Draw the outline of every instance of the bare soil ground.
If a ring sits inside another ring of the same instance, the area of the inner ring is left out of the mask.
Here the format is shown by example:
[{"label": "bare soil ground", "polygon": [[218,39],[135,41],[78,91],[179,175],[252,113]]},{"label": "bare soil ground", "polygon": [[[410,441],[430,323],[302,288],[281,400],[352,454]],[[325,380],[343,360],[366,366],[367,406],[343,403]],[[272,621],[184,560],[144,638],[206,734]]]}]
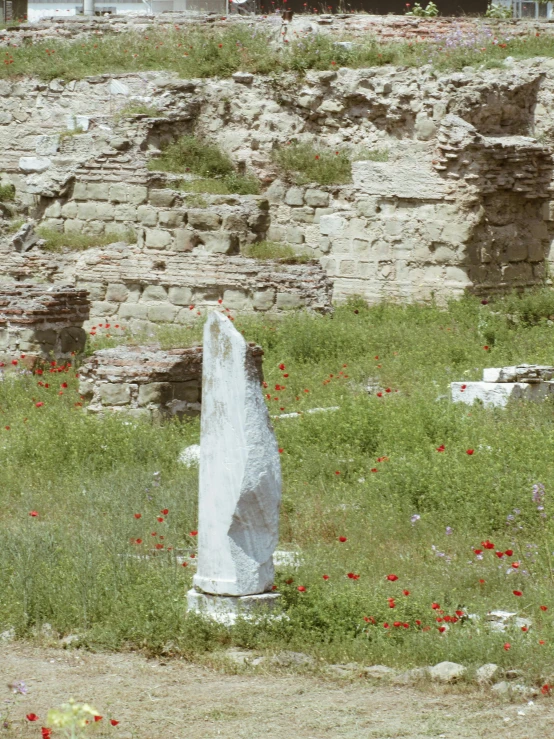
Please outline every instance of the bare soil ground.
[{"label": "bare soil ground", "polygon": [[[70,698],[92,704],[105,718],[95,726],[94,736],[118,737],[122,739],[184,739],[189,736],[204,739],[256,739],[261,736],[276,739],[322,739],[327,737],[350,739],[429,739],[474,739],[495,737],[499,739],[554,739],[554,700],[542,697],[529,704],[527,700],[514,703],[497,701],[479,690],[428,686],[420,689],[376,684],[365,679],[345,680],[327,678],[320,675],[251,671],[235,674],[174,659],[148,659],[138,653],[94,654],[78,650],[48,649],[21,643],[0,646],[0,717],[8,706],[4,701],[14,697],[6,686],[15,680],[24,680],[29,687],[28,695],[19,697],[10,709],[11,728],[3,729],[0,721],[0,737],[24,739],[39,737],[42,720],[32,724],[25,719],[26,713],[35,712],[43,720],[49,707],[59,706]],[[120,723],[115,729],[107,723],[108,718],[118,719]]]}]

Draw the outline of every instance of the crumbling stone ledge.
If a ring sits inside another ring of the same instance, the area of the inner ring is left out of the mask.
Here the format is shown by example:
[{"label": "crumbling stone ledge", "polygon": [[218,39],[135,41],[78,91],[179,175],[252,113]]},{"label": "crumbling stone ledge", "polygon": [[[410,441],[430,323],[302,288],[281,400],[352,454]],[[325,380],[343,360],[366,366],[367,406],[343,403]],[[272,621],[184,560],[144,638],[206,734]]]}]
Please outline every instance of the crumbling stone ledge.
[{"label": "crumbling stone ledge", "polygon": [[[180,349],[164,350],[154,346],[133,347],[121,346],[116,348],[99,350],[84,362],[79,371],[80,379],[79,391],[89,403],[87,410],[92,413],[113,412],[125,412],[133,417],[157,421],[167,418],[199,415],[201,408],[203,346],[194,346]],[[262,368],[263,349],[251,342],[249,346],[261,383],[263,379]]]},{"label": "crumbling stone ledge", "polygon": [[26,364],[32,363],[39,358],[65,359],[79,353],[85,348],[86,336],[82,323],[88,320],[90,308],[87,291],[65,285],[57,286],[25,283],[19,284],[0,284],[0,361],[8,365],[14,360],[19,360],[25,354]]}]

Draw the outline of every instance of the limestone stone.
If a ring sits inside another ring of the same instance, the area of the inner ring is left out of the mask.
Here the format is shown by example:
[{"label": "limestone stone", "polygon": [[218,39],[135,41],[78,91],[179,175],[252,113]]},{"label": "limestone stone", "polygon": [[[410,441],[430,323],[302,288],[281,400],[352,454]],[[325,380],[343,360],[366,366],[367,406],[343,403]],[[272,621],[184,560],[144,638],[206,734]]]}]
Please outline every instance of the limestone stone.
[{"label": "limestone stone", "polygon": [[114,384],[110,383],[103,383],[100,387],[100,395],[101,403],[106,406],[117,406],[129,404],[131,397],[131,386],[127,383]]},{"label": "limestone stone", "polygon": [[543,382],[539,384],[530,384],[522,382],[509,383],[505,382],[496,383],[490,382],[453,382],[451,386],[452,402],[461,402],[470,405],[477,400],[481,402],[485,407],[505,407],[510,399],[521,399],[533,401],[542,401],[552,392],[552,382]]},{"label": "limestone stone", "polygon": [[159,189],[157,190],[151,190],[148,196],[149,203],[156,207],[170,208],[174,203],[176,198],[176,194],[174,191],[167,189]]},{"label": "limestone stone", "polygon": [[330,199],[329,194],[323,191],[314,189],[308,189],[305,194],[305,201],[307,206],[318,208],[326,208],[329,204]]},{"label": "limestone stone", "polygon": [[223,296],[223,305],[232,310],[244,310],[248,305],[248,298],[246,293],[241,290],[228,290],[230,289],[224,291]]},{"label": "limestone stone", "polygon": [[174,228],[182,224],[184,219],[184,213],[178,211],[172,210],[174,211],[161,211],[159,214],[159,224],[164,227],[169,228]]},{"label": "limestone stone", "polygon": [[105,201],[109,200],[109,191],[104,183],[92,182],[86,183],[86,197],[95,200],[100,200]]},{"label": "limestone stone", "polygon": [[429,673],[432,679],[442,682],[454,682],[463,677],[466,671],[466,667],[460,664],[447,661],[445,661],[429,668]]},{"label": "limestone stone", "polygon": [[198,570],[193,579],[194,588],[202,593],[221,596],[247,596],[271,591],[274,575],[273,554],[278,538],[281,479],[279,453],[260,385],[260,379],[244,338],[234,327],[231,321],[217,311],[212,311],[205,325],[203,347],[203,380],[199,498]]},{"label": "limestone stone", "polygon": [[238,250],[238,240],[235,234],[228,232],[219,231],[219,232],[202,232],[198,234],[199,240],[204,246],[205,250],[213,254],[227,254],[236,253]]},{"label": "limestone stone", "polygon": [[169,383],[159,382],[151,383],[140,385],[138,393],[138,402],[141,407],[149,404],[159,404],[165,401],[170,391],[170,387]]},{"label": "limestone stone", "polygon": [[221,217],[216,213],[207,210],[199,209],[192,209],[187,212],[187,218],[189,226],[202,231],[206,231],[216,229],[221,225]]},{"label": "limestone stone", "polygon": [[22,172],[26,173],[43,172],[50,168],[52,164],[51,160],[46,157],[34,157],[31,156],[27,157],[21,157],[19,160],[19,167]]},{"label": "limestone stone", "polygon": [[123,284],[118,284],[114,283],[109,285],[106,292],[106,300],[112,302],[122,302],[126,301],[129,295],[129,291],[127,287]]},{"label": "limestone stone", "polygon": [[157,285],[148,285],[144,290],[142,296],[142,300],[145,302],[157,302],[164,301],[164,302],[168,300],[168,294],[166,290],[163,286]]},{"label": "limestone stone", "polygon": [[133,304],[126,303],[121,305],[119,312],[119,317],[124,320],[133,319],[146,320],[148,313],[148,305],[138,303],[140,304],[133,303]]},{"label": "limestone stone", "polygon": [[300,206],[304,205],[304,193],[302,189],[298,187],[292,187],[286,192],[285,201],[286,205],[296,206]]},{"label": "limestone stone", "polygon": [[160,304],[156,305],[151,305],[148,310],[148,319],[155,323],[173,322],[174,319],[178,311],[178,308],[170,304]]},{"label": "limestone stone", "polygon": [[140,205],[137,209],[137,216],[140,222],[147,226],[153,226],[157,225],[158,212],[153,208],[146,205]]},{"label": "limestone stone", "polygon": [[145,234],[145,246],[152,248],[165,248],[171,243],[172,239],[171,233],[168,231],[160,229],[146,229]]},{"label": "limestone stone", "polygon": [[192,290],[187,287],[170,287],[168,293],[169,300],[172,304],[181,306],[190,304],[192,300]]},{"label": "limestone stone", "polygon": [[193,230],[186,228],[181,228],[174,231],[175,240],[174,245],[174,249],[179,252],[191,251],[198,244],[198,238]]},{"label": "limestone stone", "polygon": [[254,293],[253,298],[252,305],[255,310],[266,311],[270,309],[273,305],[275,301],[275,290],[267,289],[269,290],[258,291]]},{"label": "limestone stone", "polygon": [[491,683],[499,668],[497,664],[491,663],[487,663],[476,670],[476,676],[477,682],[481,684]]},{"label": "limestone stone", "polygon": [[295,244],[300,244],[304,243],[305,238],[303,233],[301,229],[297,227],[293,226],[289,226],[286,230],[285,235],[285,239],[288,243]]},{"label": "limestone stone", "polygon": [[424,113],[421,112],[416,115],[415,128],[416,137],[421,140],[426,141],[433,137],[436,131],[436,124]]},{"label": "limestone stone", "polygon": [[287,310],[299,308],[303,305],[303,301],[301,297],[297,294],[293,293],[277,293],[276,300],[276,307],[281,310]]}]

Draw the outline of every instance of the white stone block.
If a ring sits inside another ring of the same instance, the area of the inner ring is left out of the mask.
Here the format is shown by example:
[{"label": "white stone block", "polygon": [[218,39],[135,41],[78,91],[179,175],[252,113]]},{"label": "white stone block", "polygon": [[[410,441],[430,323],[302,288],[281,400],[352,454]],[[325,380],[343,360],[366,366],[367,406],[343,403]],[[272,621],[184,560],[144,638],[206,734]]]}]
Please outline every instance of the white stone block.
[{"label": "white stone block", "polygon": [[524,383],[492,382],[452,382],[451,387],[452,402],[461,402],[470,405],[477,400],[481,402],[486,407],[505,407],[510,399],[521,399],[538,402],[544,400],[552,391],[554,383],[546,382],[535,384]]},{"label": "white stone block", "polygon": [[48,169],[51,165],[51,160],[46,157],[21,157],[19,160],[19,169],[27,173],[38,172],[42,172]]},{"label": "white stone block", "polygon": [[204,331],[199,500],[198,570],[193,581],[194,587],[203,593],[225,596],[241,596],[264,593],[271,590],[274,575],[273,552],[278,540],[279,509],[281,493],[280,459],[254,360],[244,339],[228,318],[215,311],[209,315]]}]

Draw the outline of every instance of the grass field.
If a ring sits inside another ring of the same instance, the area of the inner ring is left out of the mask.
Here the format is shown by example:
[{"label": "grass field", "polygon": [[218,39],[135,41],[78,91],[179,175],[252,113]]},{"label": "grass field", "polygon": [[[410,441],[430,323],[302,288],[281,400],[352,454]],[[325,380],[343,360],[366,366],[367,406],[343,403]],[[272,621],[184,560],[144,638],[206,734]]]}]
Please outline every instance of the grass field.
[{"label": "grass field", "polygon": [[301,74],[309,70],[325,70],[343,67],[359,68],[383,66],[389,64],[412,67],[430,64],[439,71],[461,70],[466,66],[500,67],[506,58],[554,57],[554,37],[536,34],[520,38],[496,38],[490,27],[486,26],[469,36],[453,29],[452,35],[439,43],[379,42],[373,37],[357,42],[350,48],[338,47],[335,42],[342,39],[315,34],[294,40],[285,48],[275,42],[274,36],[266,30],[236,27],[223,30],[157,29],[153,28],[141,33],[132,32],[110,37],[82,39],[73,42],[51,40],[15,47],[9,47],[0,66],[0,78],[18,78],[22,75],[36,76],[43,79],[78,79],[102,73],[119,73],[148,70],[162,70],[175,73],[184,78],[230,77],[235,71],[247,71],[259,74],[294,72]]},{"label": "grass field", "polygon": [[[14,627],[19,637],[31,637],[45,621],[62,634],[79,633],[90,648],[142,648],[155,654],[164,648],[190,656],[232,644],[273,651],[287,646],[331,660],[410,666],[448,660],[474,665],[490,662],[520,668],[538,683],[554,674],[553,629],[554,471],[554,404],[515,404],[504,410],[452,405],[447,398],[449,381],[478,379],[482,368],[524,362],[552,363],[554,352],[554,293],[545,290],[523,297],[507,297],[485,305],[473,297],[451,303],[446,311],[433,306],[368,306],[356,300],[327,317],[293,313],[281,320],[236,317],[237,327],[264,347],[265,392],[271,415],[318,407],[339,406],[340,410],[274,421],[282,458],[284,489],[279,547],[299,552],[300,565],[279,570],[277,581],[287,619],[260,624],[238,623],[231,631],[186,615],[185,593],[191,583],[194,558],[184,568],[175,556],[190,556],[195,550],[197,472],[177,463],[180,450],[199,439],[198,421],[152,426],[114,417],[101,419],[82,412],[74,368],[45,367],[42,375],[10,374],[0,385],[0,630]],[[493,608],[515,611],[533,621],[530,630],[490,634],[482,618]],[[195,331],[165,332],[163,343],[182,345],[199,333]],[[376,390],[369,396],[366,389],[370,379]]]}]

